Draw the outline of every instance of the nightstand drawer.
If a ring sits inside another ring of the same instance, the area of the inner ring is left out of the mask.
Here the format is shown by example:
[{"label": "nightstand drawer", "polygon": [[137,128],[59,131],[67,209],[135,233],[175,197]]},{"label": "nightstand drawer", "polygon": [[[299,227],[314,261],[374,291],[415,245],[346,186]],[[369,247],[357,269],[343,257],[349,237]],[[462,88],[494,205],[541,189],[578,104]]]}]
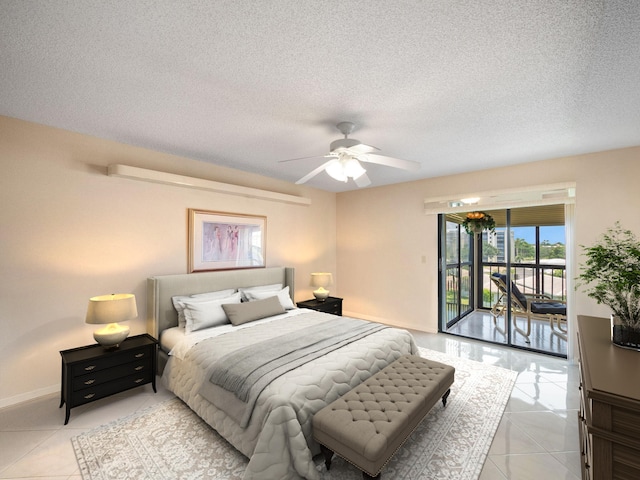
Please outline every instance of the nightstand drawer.
[{"label": "nightstand drawer", "polygon": [[97,372],[101,370],[136,361],[140,361],[144,359],[150,359],[156,348],[143,348],[129,351],[125,351],[104,357],[96,358],[76,363],[72,367],[72,376],[75,377],[89,373]]},{"label": "nightstand drawer", "polygon": [[335,302],[331,302],[319,307],[317,307],[317,310],[323,312],[336,315],[341,315],[341,306],[339,303]]},{"label": "nightstand drawer", "polygon": [[132,375],[114,380],[81,390],[73,392],[71,396],[71,405],[74,407],[132,388],[151,382],[153,373],[150,369],[141,373]]},{"label": "nightstand drawer", "polygon": [[100,370],[73,378],[73,389],[74,391],[99,385],[106,382],[129,375],[141,374],[141,373],[152,369],[152,360],[147,354],[147,358],[137,362],[132,362],[114,367]]}]

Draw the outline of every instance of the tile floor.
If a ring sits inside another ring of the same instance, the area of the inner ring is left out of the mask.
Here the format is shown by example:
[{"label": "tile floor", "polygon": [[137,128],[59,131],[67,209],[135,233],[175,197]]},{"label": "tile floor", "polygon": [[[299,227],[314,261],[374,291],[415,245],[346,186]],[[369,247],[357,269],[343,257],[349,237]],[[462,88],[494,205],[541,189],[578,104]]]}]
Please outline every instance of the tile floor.
[{"label": "tile floor", "polygon": [[[516,350],[448,335],[413,332],[419,346],[515,370],[519,373],[516,384],[481,474],[480,480],[528,479],[563,480],[575,480],[580,478],[578,443],[577,411],[579,403],[578,392],[578,368],[565,360]],[[158,381],[158,393],[154,394],[149,385],[72,409],[69,424],[64,427],[64,408],[59,409],[59,395],[51,395],[0,410],[0,479],[81,479],[70,440],[73,436],[172,397]]]},{"label": "tile floor", "polygon": [[[513,329],[511,342],[515,345],[529,349],[565,356],[567,355],[567,341],[553,332],[548,321],[531,320],[531,332],[528,338]],[[503,344],[507,343],[506,335],[497,330],[493,321],[493,317],[488,311],[476,310],[449,328],[447,332],[453,334],[475,339],[480,339]],[[517,323],[520,328],[526,331],[526,319],[518,318]],[[505,325],[504,317],[499,317],[497,323],[503,330]]]}]

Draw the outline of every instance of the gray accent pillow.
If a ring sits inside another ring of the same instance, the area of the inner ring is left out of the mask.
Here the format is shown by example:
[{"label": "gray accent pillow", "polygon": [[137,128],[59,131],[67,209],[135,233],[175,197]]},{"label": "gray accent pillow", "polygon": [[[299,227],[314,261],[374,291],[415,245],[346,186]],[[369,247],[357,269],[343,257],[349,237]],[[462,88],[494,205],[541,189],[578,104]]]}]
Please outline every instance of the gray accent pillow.
[{"label": "gray accent pillow", "polygon": [[246,302],[235,304],[221,304],[226,315],[232,324],[236,326],[253,321],[275,315],[285,313],[285,310],[281,304],[277,296],[274,296],[263,299],[250,302]]}]

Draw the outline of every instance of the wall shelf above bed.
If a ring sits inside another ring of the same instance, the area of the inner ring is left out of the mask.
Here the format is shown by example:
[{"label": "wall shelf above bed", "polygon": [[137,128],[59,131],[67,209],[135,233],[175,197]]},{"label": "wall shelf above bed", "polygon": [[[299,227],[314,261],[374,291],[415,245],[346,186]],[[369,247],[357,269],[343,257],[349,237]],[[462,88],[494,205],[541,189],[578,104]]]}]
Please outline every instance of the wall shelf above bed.
[{"label": "wall shelf above bed", "polygon": [[196,189],[213,191],[215,192],[261,199],[306,206],[311,204],[310,198],[286,194],[253,188],[224,183],[193,177],[186,176],[119,164],[113,164],[108,166],[108,175],[110,176],[126,178],[154,183],[177,186]]}]

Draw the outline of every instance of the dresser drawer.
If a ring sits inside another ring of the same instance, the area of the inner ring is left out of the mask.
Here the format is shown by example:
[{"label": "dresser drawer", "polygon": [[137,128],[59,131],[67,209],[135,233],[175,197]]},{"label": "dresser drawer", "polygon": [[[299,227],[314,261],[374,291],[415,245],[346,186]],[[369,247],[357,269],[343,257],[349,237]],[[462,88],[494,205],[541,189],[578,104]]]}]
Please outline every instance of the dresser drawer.
[{"label": "dresser drawer", "polygon": [[614,443],[612,446],[612,455],[613,469],[616,474],[616,479],[624,479],[635,480],[640,478],[640,460],[637,449],[630,448],[623,445]]},{"label": "dresser drawer", "polygon": [[611,411],[612,413],[612,426],[611,431],[625,436],[635,440],[640,446],[640,411],[627,409],[620,407],[613,407]]},{"label": "dresser drawer", "polygon": [[103,357],[87,360],[74,364],[71,370],[71,374],[73,378],[89,373],[93,373],[105,369],[132,362],[136,361],[140,361],[147,358],[151,358],[155,350],[154,348],[141,348],[139,349],[131,350]]},{"label": "dresser drawer", "polygon": [[72,393],[70,403],[72,407],[78,406],[125,390],[149,383],[152,381],[153,372],[150,369],[138,374],[131,375],[84,389],[76,391]]},{"label": "dresser drawer", "polygon": [[73,385],[72,387],[74,391],[96,386],[109,381],[131,375],[139,374],[152,369],[152,359],[147,354],[146,358],[136,362],[132,362],[122,365],[100,370],[73,378]]}]

